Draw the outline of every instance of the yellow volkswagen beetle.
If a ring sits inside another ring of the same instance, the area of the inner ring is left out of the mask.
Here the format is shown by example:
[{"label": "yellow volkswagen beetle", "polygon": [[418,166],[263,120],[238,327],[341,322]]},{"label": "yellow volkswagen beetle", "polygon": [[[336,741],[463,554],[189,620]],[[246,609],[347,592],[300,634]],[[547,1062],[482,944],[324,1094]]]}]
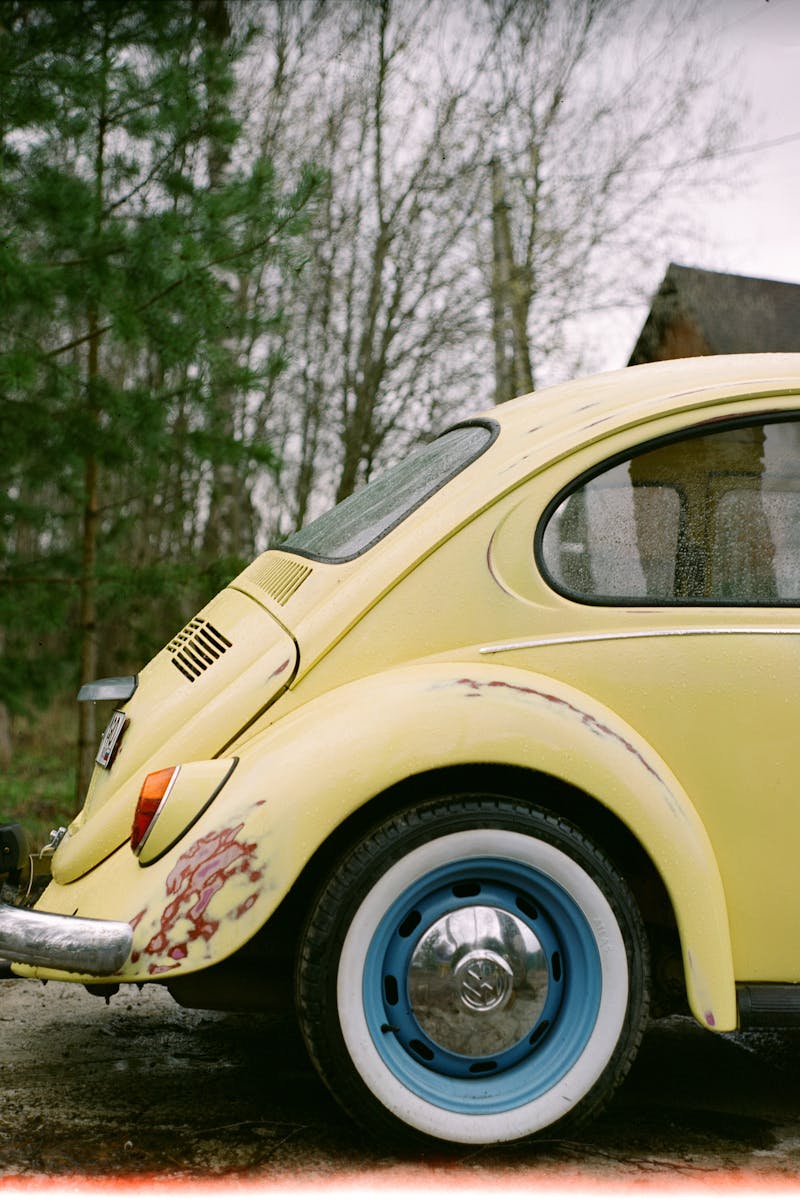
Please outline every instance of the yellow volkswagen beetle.
[{"label": "yellow volkswagen beetle", "polygon": [[[797,680],[800,675],[800,354],[692,359],[633,368],[542,391],[462,422],[255,561],[181,630],[138,676],[90,682],[79,698],[111,709],[81,814],[34,864],[51,857],[52,879],[34,906],[0,906],[0,950],[18,975],[77,981],[103,993],[125,983],[161,983],[184,1005],[246,1008],[293,1001],[312,1060],[339,1102],[373,1133],[482,1144],[512,1141],[595,1113],[627,1072],[651,1012],[688,1011],[710,1031],[798,1023],[800,1014],[797,878]],[[23,856],[8,878],[26,884]]]}]

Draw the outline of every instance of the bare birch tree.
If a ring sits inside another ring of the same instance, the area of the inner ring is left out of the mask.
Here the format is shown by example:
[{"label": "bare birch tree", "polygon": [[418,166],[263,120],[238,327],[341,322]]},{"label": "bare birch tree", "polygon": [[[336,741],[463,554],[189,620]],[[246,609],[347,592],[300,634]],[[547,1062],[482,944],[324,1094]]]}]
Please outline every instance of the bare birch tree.
[{"label": "bare birch tree", "polygon": [[498,401],[533,388],[538,371],[557,362],[568,369],[581,364],[579,354],[570,355],[568,338],[577,317],[628,303],[644,289],[655,247],[689,226],[692,200],[709,182],[709,166],[730,143],[742,107],[713,97],[716,85],[701,27],[702,7],[693,0],[678,0],[668,5],[633,0],[524,0],[486,0],[485,9],[493,35],[483,111],[494,159],[491,173],[492,251],[483,273],[491,283],[495,315],[495,344],[511,360],[495,383]]},{"label": "bare birch tree", "polygon": [[736,127],[729,108],[707,99],[713,84],[701,42],[696,0],[677,0],[668,6],[631,0],[354,0],[347,3],[276,1],[258,8],[262,27],[251,81],[254,138],[267,141],[275,160],[291,166],[310,156],[327,174],[307,242],[307,262],[286,293],[285,371],[251,413],[280,452],[278,481],[266,481],[260,495],[268,533],[277,534],[348,494],[380,466],[454,415],[501,400],[593,362],[577,333],[581,317],[637,300],[649,282],[646,267],[654,245],[687,219],[692,193]]},{"label": "bare birch tree", "polygon": [[[311,95],[295,95],[284,112],[288,126],[283,148],[290,157],[300,149],[291,142],[299,123],[302,147],[327,173],[327,189],[311,233],[308,263],[291,298],[289,368],[278,384],[287,402],[273,410],[273,421],[286,420],[282,440],[286,467],[280,484],[288,523],[302,522],[318,497],[344,498],[376,468],[445,416],[455,391],[461,395],[469,344],[483,324],[473,231],[480,216],[482,182],[474,170],[480,132],[464,119],[481,67],[474,54],[452,54],[469,35],[467,27],[447,31],[448,6],[386,1],[330,8],[317,27],[317,62]],[[265,106],[271,116],[275,102],[274,90]],[[328,59],[318,51],[320,44],[329,47]]]}]

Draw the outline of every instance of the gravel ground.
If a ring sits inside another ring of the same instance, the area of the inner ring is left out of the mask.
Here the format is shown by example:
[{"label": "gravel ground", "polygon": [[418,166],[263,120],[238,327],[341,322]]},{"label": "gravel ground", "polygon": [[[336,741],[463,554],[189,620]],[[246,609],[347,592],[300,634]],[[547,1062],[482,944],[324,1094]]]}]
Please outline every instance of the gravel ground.
[{"label": "gravel ground", "polygon": [[265,1189],[361,1186],[371,1190],[397,1187],[489,1192],[570,1186],[604,1191],[622,1185],[688,1190],[742,1187],[800,1191],[800,1033],[715,1037],[684,1018],[652,1024],[632,1074],[604,1115],[572,1141],[552,1140],[514,1149],[468,1150],[449,1158],[400,1157],[365,1139],[339,1111],[314,1074],[290,1018],[184,1011],[158,987],[124,989],[107,1004],[70,985],[0,981],[3,1101],[0,1117],[0,1188],[53,1184],[68,1188],[119,1182],[196,1186],[243,1185]]}]

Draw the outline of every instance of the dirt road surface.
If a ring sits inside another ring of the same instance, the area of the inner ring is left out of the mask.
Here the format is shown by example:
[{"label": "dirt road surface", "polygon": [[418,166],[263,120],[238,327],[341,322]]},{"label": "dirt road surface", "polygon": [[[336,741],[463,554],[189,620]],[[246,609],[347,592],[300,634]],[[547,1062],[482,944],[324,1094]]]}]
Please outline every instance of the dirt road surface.
[{"label": "dirt road surface", "polygon": [[175,1186],[256,1185],[259,1190],[346,1186],[473,1191],[546,1189],[565,1185],[607,1191],[610,1186],[699,1190],[743,1187],[800,1193],[800,1034],[711,1035],[684,1018],[654,1023],[631,1075],[605,1114],[571,1141],[551,1140],[521,1148],[467,1149],[450,1157],[399,1156],[365,1138],[339,1111],[313,1073],[291,1019],[182,1010],[160,988],[124,989],[108,1003],[70,985],[1,981],[0,986],[0,1055],[3,1099],[0,1114],[0,1187],[59,1184],[67,1188],[126,1180]]}]

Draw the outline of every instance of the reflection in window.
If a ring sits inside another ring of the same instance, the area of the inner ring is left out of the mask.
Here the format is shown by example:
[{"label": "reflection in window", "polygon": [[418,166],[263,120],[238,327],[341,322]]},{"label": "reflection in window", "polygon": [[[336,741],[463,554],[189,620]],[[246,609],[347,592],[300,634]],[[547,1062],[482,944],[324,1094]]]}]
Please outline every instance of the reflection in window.
[{"label": "reflection in window", "polygon": [[782,600],[800,601],[800,423],[780,422],[730,428],[649,449],[599,474],[571,493],[558,507],[545,528],[541,551],[545,568],[557,587],[576,597],[604,601],[767,604]]},{"label": "reflection in window", "polygon": [[[678,497],[674,490],[665,487],[631,486],[626,467],[618,467],[569,496],[557,511],[544,534],[545,560],[549,569],[568,590],[575,593],[616,597],[660,594],[673,595],[674,566],[680,514]],[[644,533],[641,546],[637,540],[637,530]],[[557,557],[559,567],[554,570],[552,560]]]}]

